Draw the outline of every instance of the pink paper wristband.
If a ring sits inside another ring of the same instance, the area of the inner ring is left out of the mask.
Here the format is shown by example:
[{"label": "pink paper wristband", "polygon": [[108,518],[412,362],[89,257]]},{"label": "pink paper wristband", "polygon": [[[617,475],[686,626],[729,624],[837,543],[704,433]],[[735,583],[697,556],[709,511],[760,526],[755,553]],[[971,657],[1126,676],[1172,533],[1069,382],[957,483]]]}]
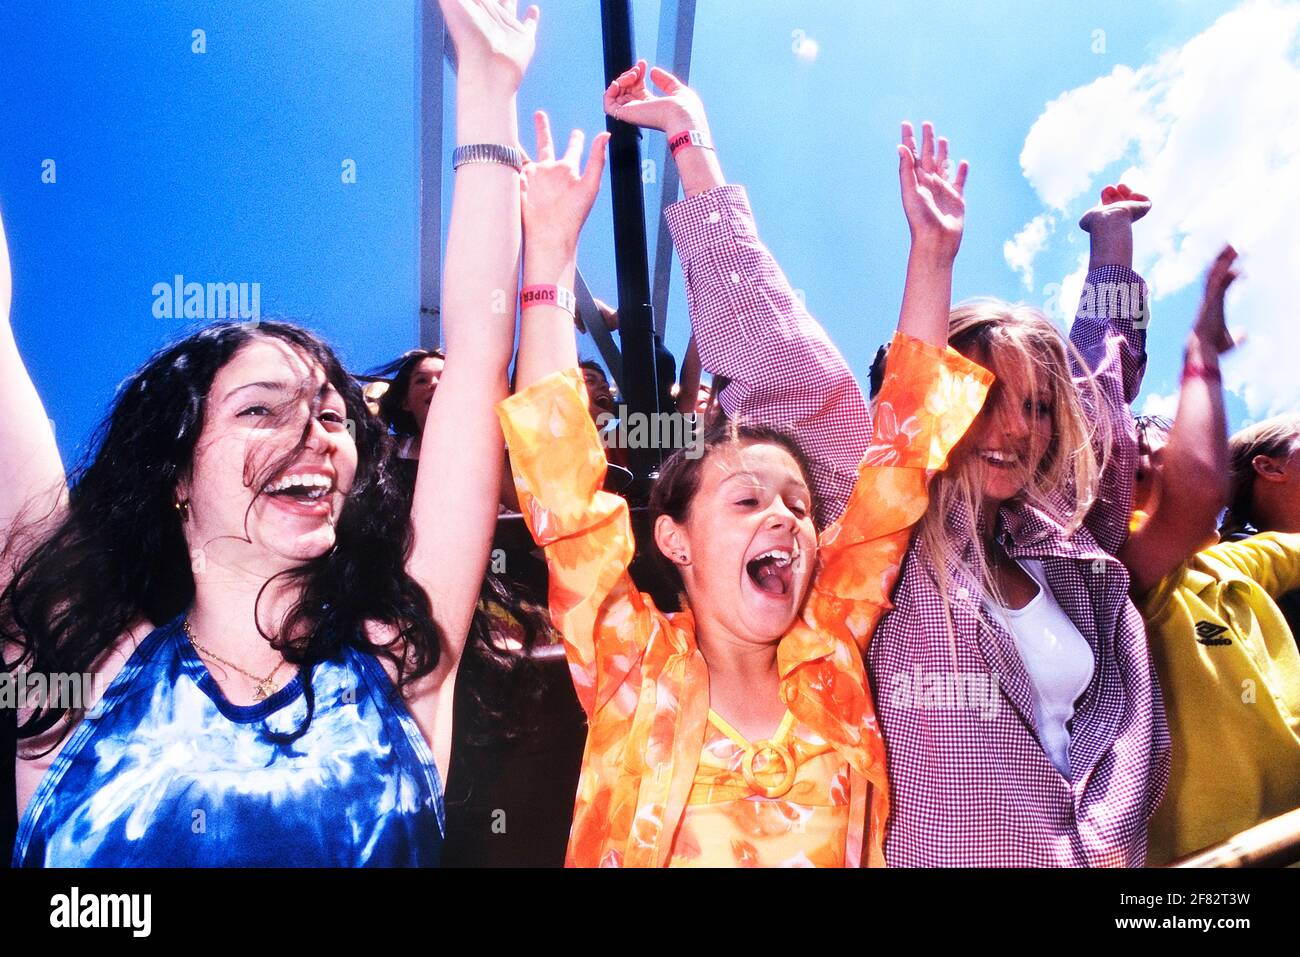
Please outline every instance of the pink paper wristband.
[{"label": "pink paper wristband", "polygon": [[524,287],[520,293],[520,306],[521,312],[530,308],[543,305],[556,306],[575,316],[577,307],[576,296],[572,290],[552,284],[532,284]]},{"label": "pink paper wristband", "polygon": [[1209,367],[1193,360],[1187,359],[1184,364],[1181,378],[1185,381],[1190,378],[1200,378],[1211,382],[1222,383],[1222,378],[1221,370],[1217,367]]},{"label": "pink paper wristband", "polygon": [[668,142],[671,153],[674,157],[683,149],[691,146],[695,146],[706,149],[714,149],[705,136],[700,130],[686,130],[671,137]]}]

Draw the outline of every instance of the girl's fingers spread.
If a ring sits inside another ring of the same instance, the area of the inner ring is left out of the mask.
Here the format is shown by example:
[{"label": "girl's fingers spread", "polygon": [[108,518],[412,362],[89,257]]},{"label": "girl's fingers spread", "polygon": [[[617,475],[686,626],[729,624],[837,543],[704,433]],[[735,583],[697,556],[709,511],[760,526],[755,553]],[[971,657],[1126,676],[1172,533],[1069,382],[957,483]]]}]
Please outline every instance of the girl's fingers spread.
[{"label": "girl's fingers spread", "polygon": [[915,157],[916,153],[916,146],[913,128],[911,122],[905,121],[901,124],[901,141],[903,146]]},{"label": "girl's fingers spread", "polygon": [[967,161],[963,159],[959,164],[954,181],[954,186],[959,194],[963,193],[969,169],[969,165]]},{"label": "girl's fingers spread", "polygon": [[534,122],[539,161],[549,161],[554,159],[554,150],[548,115],[544,112],[539,110],[534,113]]},{"label": "girl's fingers spread", "polygon": [[583,144],[585,140],[585,133],[580,129],[576,129],[571,132],[568,144],[564,155],[562,159],[564,163],[576,166],[581,154]]},{"label": "girl's fingers spread", "polygon": [[583,180],[592,194],[598,191],[606,159],[606,147],[611,135],[607,132],[602,132],[593,139],[589,155],[586,169],[583,174]]},{"label": "girl's fingers spread", "polygon": [[922,123],[922,142],[921,159],[922,167],[928,172],[934,169],[934,136],[933,125],[927,121]]},{"label": "girl's fingers spread", "polygon": [[914,191],[917,186],[917,181],[915,168],[916,160],[913,152],[904,144],[900,144],[898,148],[900,163],[899,167],[900,183],[905,193]]},{"label": "girl's fingers spread", "polygon": [[938,147],[936,161],[938,167],[941,171],[948,162],[948,155],[949,145],[948,140],[944,137],[939,137],[937,143]]}]

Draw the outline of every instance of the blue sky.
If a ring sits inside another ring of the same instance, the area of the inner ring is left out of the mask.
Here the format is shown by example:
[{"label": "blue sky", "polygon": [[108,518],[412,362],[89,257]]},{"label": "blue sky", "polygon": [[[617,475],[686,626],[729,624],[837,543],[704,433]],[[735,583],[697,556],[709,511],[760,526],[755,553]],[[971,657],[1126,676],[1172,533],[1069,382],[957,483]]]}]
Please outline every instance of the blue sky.
[{"label": "blue sky", "polygon": [[[67,456],[103,412],[118,381],[186,322],[154,318],[152,286],[180,272],[187,280],[260,282],[262,313],[293,316],[324,332],[358,370],[378,364],[414,344],[418,301],[418,41],[416,5],[410,0],[321,0],[307,17],[302,3],[154,3],[141,7],[98,0],[66,5],[10,0],[0,10],[0,62],[7,64],[0,96],[0,190],[15,270],[14,326]],[[1023,3],[892,3],[699,0],[691,81],[704,98],[725,173],[749,188],[762,236],[861,378],[896,320],[908,239],[898,200],[895,147],[899,119],[932,120],[971,164],[966,235],[957,268],[955,296],[992,295],[1044,305],[1047,286],[1073,274],[1087,241],[1072,225],[1106,179],[1128,171],[1152,192],[1158,211],[1137,227],[1138,263],[1160,275],[1145,402],[1159,405],[1175,390],[1182,343],[1198,299],[1199,265],[1210,245],[1228,238],[1245,245],[1249,290],[1228,300],[1251,328],[1253,376],[1229,367],[1229,386],[1252,381],[1252,407],[1231,396],[1233,425],[1295,400],[1288,377],[1265,362],[1276,317],[1266,266],[1285,215],[1263,218],[1253,203],[1202,207],[1188,198],[1214,193],[1224,171],[1260,152],[1260,142],[1215,143],[1188,138],[1235,104],[1185,96],[1203,52],[1278,28],[1255,4],[1185,0]],[[544,2],[538,51],[520,98],[527,144],[531,109],[546,107],[556,127],[602,128],[599,19],[588,0]],[[610,215],[606,190],[584,233],[580,264],[597,296],[614,297]],[[658,3],[634,0],[639,54],[655,61]],[[1010,265],[1003,247],[1038,217],[1051,224],[1043,241],[1020,244],[1033,280]],[[688,328],[680,272],[674,273],[668,343],[680,356]],[[1095,92],[1113,88],[1133,102],[1108,105],[1128,131],[1117,140],[1098,117]],[[1291,138],[1267,153],[1268,174],[1300,182]],[[1289,45],[1259,59],[1271,89],[1296,56]],[[815,59],[795,56],[795,30],[818,44]],[[1177,198],[1177,216],[1162,212],[1161,185]],[[207,53],[190,52],[195,28],[206,30]],[[345,158],[356,161],[356,183],[340,181]],[[42,161],[53,158],[57,182],[42,183]],[[647,156],[658,156],[658,134],[646,134]],[[1214,169],[1194,170],[1201,154],[1214,157]]]}]

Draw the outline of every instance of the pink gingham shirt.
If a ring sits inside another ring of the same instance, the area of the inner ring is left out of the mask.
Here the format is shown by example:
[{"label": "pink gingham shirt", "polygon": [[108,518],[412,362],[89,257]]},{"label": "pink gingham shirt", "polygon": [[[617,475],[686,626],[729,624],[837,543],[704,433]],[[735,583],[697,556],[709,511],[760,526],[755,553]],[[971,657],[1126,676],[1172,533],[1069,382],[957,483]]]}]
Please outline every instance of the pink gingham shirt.
[{"label": "pink gingham shirt", "polygon": [[743,416],[793,431],[811,462],[813,487],[818,498],[818,525],[823,528],[840,515],[846,505],[871,434],[871,418],[861,389],[840,353],[797,296],[770,252],[760,241],[744,187],[726,184],[669,206],[664,213],[685,273],[688,310],[703,369],[729,380],[718,399],[728,417]]},{"label": "pink gingham shirt", "polygon": [[[1114,428],[1114,445],[1098,499],[1082,528],[1070,537],[1047,513],[1023,503],[1005,504],[998,514],[999,532],[1011,557],[1040,559],[1056,600],[1093,648],[1094,677],[1077,703],[1069,728],[1069,778],[1057,771],[1038,741],[1030,682],[1011,636],[1001,624],[976,614],[982,589],[965,567],[957,569],[952,602],[958,674],[997,691],[992,707],[935,686],[953,673],[953,656],[933,567],[916,546],[908,552],[890,612],[883,617],[868,649],[868,665],[888,754],[893,810],[885,845],[887,863],[896,866],[1141,866],[1145,859],[1147,826],[1169,779],[1170,742],[1161,693],[1148,649],[1143,621],[1128,596],[1129,574],[1113,556],[1125,539],[1132,508],[1136,442],[1128,407],[1138,390],[1145,361],[1145,329],[1133,327],[1146,299],[1141,278],[1125,267],[1107,266],[1090,272],[1086,281],[1095,289],[1110,283],[1131,284],[1142,292],[1130,315],[1077,315],[1070,336],[1101,387],[1104,409]],[[968,516],[949,515],[949,529],[973,551],[977,532]]]},{"label": "pink gingham shirt", "polygon": [[[1125,315],[1112,314],[1123,300],[1096,296],[1090,316],[1081,308],[1070,337],[1097,378],[1116,437],[1098,501],[1081,529],[1069,538],[1047,514],[1026,505],[1004,506],[998,517],[1011,556],[1041,560],[1054,596],[1089,643],[1096,659],[1093,679],[1078,702],[1070,726],[1070,778],[1058,773],[1038,741],[1028,676],[1007,630],[975,615],[980,585],[961,571],[952,599],[958,671],[969,689],[993,687],[995,695],[973,705],[935,707],[934,683],[950,680],[953,666],[942,599],[919,549],[910,549],[893,601],[868,649],[868,666],[889,757],[893,811],[885,847],[887,860],[895,866],[1139,866],[1145,859],[1146,827],[1168,781],[1169,739],[1161,694],[1147,648],[1143,622],[1128,597],[1128,573],[1113,556],[1127,536],[1137,446],[1128,407],[1136,395],[1145,363],[1145,329],[1133,326],[1145,308],[1145,287],[1137,273],[1116,265],[1090,271],[1086,281],[1094,291],[1114,282],[1138,291]],[[812,461],[823,526],[842,512],[871,432],[869,409],[844,360],[798,298],[756,232],[744,188],[729,184],[670,206],[665,214],[686,275],[688,306],[703,368],[732,380],[719,396],[724,411],[786,426],[794,431]],[[954,514],[950,522],[972,549],[976,532],[969,520]]]}]

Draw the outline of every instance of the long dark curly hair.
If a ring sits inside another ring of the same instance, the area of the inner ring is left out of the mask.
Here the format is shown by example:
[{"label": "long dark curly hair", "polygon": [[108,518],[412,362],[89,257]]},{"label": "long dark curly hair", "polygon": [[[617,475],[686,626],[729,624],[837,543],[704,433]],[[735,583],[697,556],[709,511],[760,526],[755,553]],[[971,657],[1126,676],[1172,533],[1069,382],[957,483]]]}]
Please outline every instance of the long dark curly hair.
[{"label": "long dark curly hair", "polygon": [[[122,385],[83,465],[71,473],[68,508],[25,554],[0,556],[16,570],[0,597],[0,638],[19,648],[21,657],[6,667],[44,673],[84,673],[141,618],[159,626],[186,611],[196,594],[191,557],[175,502],[178,481],[187,479],[205,419],[206,398],[217,372],[245,345],[258,339],[279,339],[319,366],[344,401],[358,456],[356,475],[337,520],[335,546],[328,552],[276,576],[302,588],[276,635],[262,634],[293,663],[300,665],[306,678],[307,718],[291,739],[304,733],[315,709],[310,679],[312,664],[336,657],[346,645],[395,662],[401,689],[438,665],[440,636],[426,592],[405,570],[412,539],[404,496],[391,471],[391,440],[382,424],[368,413],[361,391],[328,345],[311,333],[290,323],[263,321],[258,324],[217,323],[160,350]],[[296,446],[273,462],[245,466],[244,484],[260,493],[267,479],[297,460],[313,426],[307,416]],[[50,729],[73,710],[45,704],[18,727],[19,738],[32,738]],[[371,643],[362,626],[369,620],[393,626],[402,638],[388,647]],[[8,530],[7,551],[26,537],[16,528]]]}]

